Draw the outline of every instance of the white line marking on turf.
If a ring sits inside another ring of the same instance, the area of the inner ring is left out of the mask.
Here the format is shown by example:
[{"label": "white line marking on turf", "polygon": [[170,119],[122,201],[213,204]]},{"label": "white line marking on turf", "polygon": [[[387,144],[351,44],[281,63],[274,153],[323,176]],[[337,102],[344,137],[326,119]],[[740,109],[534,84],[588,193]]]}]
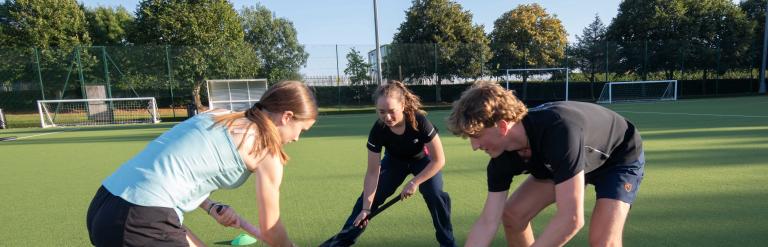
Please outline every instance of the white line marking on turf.
[{"label": "white line marking on turf", "polygon": [[768,116],[752,115],[738,115],[716,114],[708,114],[686,113],[680,113],[658,112],[652,112],[632,111],[618,111],[616,112],[627,113],[648,114],[672,115],[696,116],[704,116],[725,117],[734,117],[755,118],[768,118]]},{"label": "white line marking on turf", "polygon": [[38,134],[26,136],[18,137],[17,140],[22,139],[30,138],[40,136],[52,134],[54,134],[71,131],[76,130],[80,129],[79,128],[75,128],[75,129],[64,130],[55,132],[51,132]]},{"label": "white line marking on turf", "polygon": [[357,113],[353,114],[347,114],[327,115],[321,115],[320,117],[328,119],[336,119],[355,118],[369,118],[375,113],[366,114],[368,113]]}]

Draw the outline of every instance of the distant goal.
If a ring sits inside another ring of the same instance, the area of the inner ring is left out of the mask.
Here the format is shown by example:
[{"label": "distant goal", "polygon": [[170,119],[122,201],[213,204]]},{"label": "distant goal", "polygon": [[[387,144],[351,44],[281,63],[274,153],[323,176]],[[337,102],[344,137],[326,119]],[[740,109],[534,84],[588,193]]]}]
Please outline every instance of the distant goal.
[{"label": "distant goal", "polygon": [[209,104],[209,109],[227,109],[231,111],[243,111],[248,109],[255,103],[259,101],[261,97],[266,91],[268,87],[267,79],[219,79],[217,80],[206,80],[207,84]]},{"label": "distant goal", "polygon": [[611,82],[604,84],[600,95],[596,103],[603,103],[607,104],[621,102],[652,101],[677,100],[677,95],[678,85],[677,80],[660,80],[656,81],[640,81],[618,82]]},{"label": "distant goal", "polygon": [[63,126],[87,126],[121,124],[150,123],[160,123],[155,97],[145,97],[143,98],[121,98],[99,99],[79,99],[57,100],[38,100],[37,102],[40,118],[41,127],[45,128]]}]

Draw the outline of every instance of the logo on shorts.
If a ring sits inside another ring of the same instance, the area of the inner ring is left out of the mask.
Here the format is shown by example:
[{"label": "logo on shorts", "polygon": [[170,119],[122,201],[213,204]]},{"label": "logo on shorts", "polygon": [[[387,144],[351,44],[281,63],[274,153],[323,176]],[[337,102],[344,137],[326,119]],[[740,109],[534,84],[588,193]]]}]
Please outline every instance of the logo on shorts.
[{"label": "logo on shorts", "polygon": [[632,188],[632,184],[628,183],[626,183],[624,184],[624,188],[627,192],[631,192]]}]

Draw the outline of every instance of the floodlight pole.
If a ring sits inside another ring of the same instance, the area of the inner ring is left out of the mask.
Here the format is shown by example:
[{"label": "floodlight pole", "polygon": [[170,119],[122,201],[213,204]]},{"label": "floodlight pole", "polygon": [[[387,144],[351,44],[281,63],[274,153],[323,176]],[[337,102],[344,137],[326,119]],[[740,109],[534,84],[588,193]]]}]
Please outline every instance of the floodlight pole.
[{"label": "floodlight pole", "polygon": [[378,19],[377,0],[373,0],[374,12],[375,35],[375,44],[376,46],[375,51],[377,59],[376,61],[377,71],[377,80],[379,85],[383,84],[382,81],[383,77],[382,76],[382,59],[381,55],[379,38],[378,23]]},{"label": "floodlight pole", "polygon": [[768,1],[766,4],[766,13],[764,13],[765,17],[764,35],[763,46],[761,57],[761,68],[759,72],[759,94],[766,94],[765,76],[766,62],[766,57],[768,50]]}]

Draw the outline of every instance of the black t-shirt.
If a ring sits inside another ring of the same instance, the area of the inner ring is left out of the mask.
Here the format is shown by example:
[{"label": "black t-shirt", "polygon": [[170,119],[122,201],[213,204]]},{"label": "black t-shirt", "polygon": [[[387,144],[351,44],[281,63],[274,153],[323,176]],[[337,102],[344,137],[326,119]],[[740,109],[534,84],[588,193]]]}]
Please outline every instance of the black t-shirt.
[{"label": "black t-shirt", "polygon": [[530,144],[531,156],[527,163],[515,152],[504,152],[499,157],[491,159],[487,167],[488,185],[489,191],[496,192],[508,190],[513,176],[525,173],[529,173],[538,179],[552,179],[557,185],[571,178],[579,172],[584,171],[588,180],[591,175],[597,174],[603,168],[619,164],[626,164],[637,160],[642,150],[642,143],[639,134],[633,125],[623,117],[608,109],[595,104],[569,101],[570,102],[552,102],[530,109],[528,114],[523,118],[522,122]]},{"label": "black t-shirt", "polygon": [[424,149],[424,144],[428,143],[436,136],[438,131],[428,119],[420,113],[416,113],[417,131],[413,127],[406,118],[405,123],[405,130],[402,135],[398,135],[392,132],[389,127],[379,120],[376,121],[371,129],[366,147],[372,152],[379,153],[382,151],[382,147],[385,147],[385,154],[398,159],[405,160],[411,160],[420,159],[425,156]]}]

